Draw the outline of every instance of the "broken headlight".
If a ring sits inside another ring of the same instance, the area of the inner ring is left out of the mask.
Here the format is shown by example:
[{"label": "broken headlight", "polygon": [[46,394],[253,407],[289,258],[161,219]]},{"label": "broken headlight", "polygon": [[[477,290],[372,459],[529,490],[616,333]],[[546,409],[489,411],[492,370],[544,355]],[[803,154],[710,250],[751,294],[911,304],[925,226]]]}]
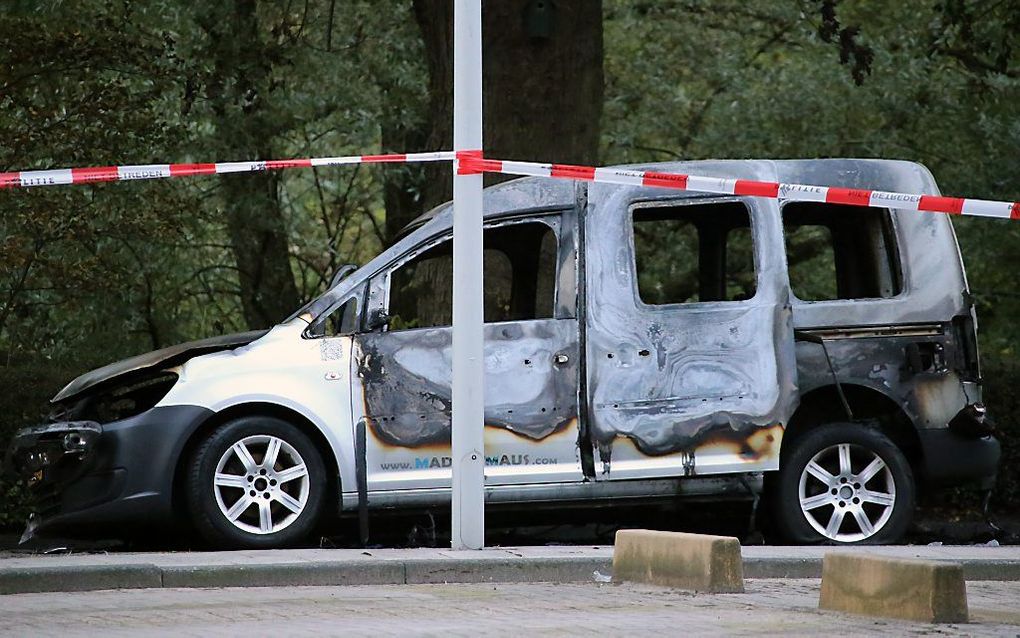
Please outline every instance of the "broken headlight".
[{"label": "broken headlight", "polygon": [[35,476],[40,472],[58,464],[69,457],[73,459],[84,459],[93,448],[102,431],[102,427],[97,423],[90,421],[75,421],[49,424],[22,429],[16,433],[9,451],[8,465],[16,473],[23,476]]},{"label": "broken headlight", "polygon": [[106,388],[92,394],[77,404],[50,415],[52,420],[75,419],[87,419],[102,424],[125,419],[142,413],[154,407],[171,389],[178,379],[178,375],[170,371],[160,371],[131,379],[126,382]]}]

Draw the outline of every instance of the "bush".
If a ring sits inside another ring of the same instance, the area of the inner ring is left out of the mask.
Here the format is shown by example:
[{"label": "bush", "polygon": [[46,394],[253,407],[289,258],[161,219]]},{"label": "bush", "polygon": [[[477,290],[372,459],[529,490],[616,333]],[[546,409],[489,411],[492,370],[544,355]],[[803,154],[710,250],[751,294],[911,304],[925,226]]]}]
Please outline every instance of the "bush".
[{"label": "bush", "polygon": [[[67,366],[58,365],[46,360],[19,362],[0,368],[0,413],[0,458],[5,455],[13,433],[20,428],[41,423],[49,410],[49,400],[65,384],[78,373]],[[23,483],[4,473],[0,473],[0,529],[20,531],[28,515],[29,510]]]},{"label": "bush", "polygon": [[987,356],[983,362],[984,390],[984,398],[990,415],[999,430],[999,438],[1002,445],[1002,456],[993,504],[998,512],[1020,512],[1020,394],[1017,390],[1020,386],[1020,365],[1009,359]]}]

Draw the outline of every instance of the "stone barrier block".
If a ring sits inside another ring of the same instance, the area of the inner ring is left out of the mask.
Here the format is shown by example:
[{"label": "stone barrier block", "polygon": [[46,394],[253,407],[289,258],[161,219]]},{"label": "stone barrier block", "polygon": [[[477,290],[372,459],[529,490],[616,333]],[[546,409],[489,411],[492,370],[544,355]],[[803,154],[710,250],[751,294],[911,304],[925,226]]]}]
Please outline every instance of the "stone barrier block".
[{"label": "stone barrier block", "polygon": [[709,593],[743,593],[743,569],[739,542],[736,538],[673,532],[646,530],[621,530],[617,532],[613,558],[613,580],[617,582],[637,582]]},{"label": "stone barrier block", "polygon": [[966,590],[962,566],[954,563],[894,558],[865,554],[832,553],[824,555],[819,608],[873,616],[903,619],[932,623],[963,623],[968,621]]}]

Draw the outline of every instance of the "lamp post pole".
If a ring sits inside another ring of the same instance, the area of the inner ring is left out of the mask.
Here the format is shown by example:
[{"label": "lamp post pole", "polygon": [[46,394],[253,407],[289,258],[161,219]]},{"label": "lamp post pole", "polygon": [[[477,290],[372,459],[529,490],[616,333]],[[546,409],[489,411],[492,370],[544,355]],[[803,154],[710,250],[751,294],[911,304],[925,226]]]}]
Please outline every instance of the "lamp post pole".
[{"label": "lamp post pole", "polygon": [[[482,549],[484,542],[484,427],[483,245],[482,202],[483,176],[479,174],[460,174],[460,161],[454,163],[453,190],[453,312],[452,411],[452,549]],[[453,147],[456,152],[482,150],[482,77],[481,0],[454,0],[454,54]]]}]

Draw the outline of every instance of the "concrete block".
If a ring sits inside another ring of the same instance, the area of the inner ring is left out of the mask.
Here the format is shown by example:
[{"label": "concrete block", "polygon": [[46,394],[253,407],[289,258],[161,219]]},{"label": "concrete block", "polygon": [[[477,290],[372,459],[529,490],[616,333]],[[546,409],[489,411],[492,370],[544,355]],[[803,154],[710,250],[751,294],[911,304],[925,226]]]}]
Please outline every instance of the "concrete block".
[{"label": "concrete block", "polygon": [[621,530],[617,532],[613,558],[613,580],[617,582],[637,582],[711,593],[732,593],[743,592],[743,569],[739,542],[736,538],[649,530]]},{"label": "concrete block", "polygon": [[962,623],[968,620],[966,588],[962,566],[954,563],[894,558],[865,554],[832,553],[824,555],[819,608],[873,616],[903,619],[933,623]]}]

